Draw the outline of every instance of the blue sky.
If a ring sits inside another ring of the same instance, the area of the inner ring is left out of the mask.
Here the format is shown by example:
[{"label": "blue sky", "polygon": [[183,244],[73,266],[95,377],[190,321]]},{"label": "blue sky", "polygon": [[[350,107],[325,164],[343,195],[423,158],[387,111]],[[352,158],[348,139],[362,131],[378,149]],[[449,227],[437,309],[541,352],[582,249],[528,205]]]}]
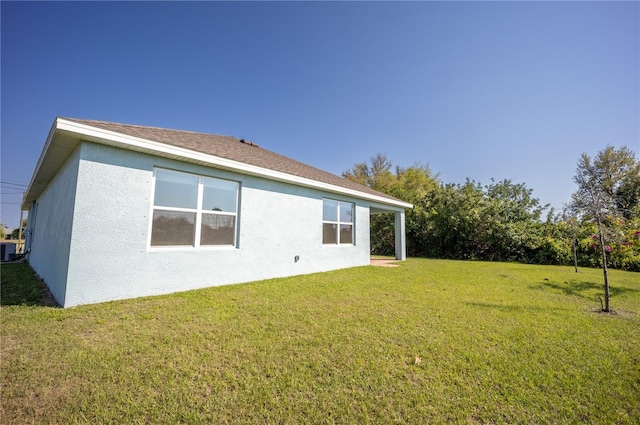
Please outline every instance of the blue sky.
[{"label": "blue sky", "polygon": [[4,182],[28,184],[55,116],[85,118],[230,135],[251,140],[268,149],[337,174],[381,152],[396,165],[429,164],[443,182],[463,183],[467,177],[488,185],[492,177],[526,184],[541,201],[560,208],[575,189],[572,179],[580,153],[594,154],[608,145],[627,146],[640,155],[640,2],[625,2],[155,2],[1,2],[1,134],[2,222],[12,228],[18,226],[20,191]]}]

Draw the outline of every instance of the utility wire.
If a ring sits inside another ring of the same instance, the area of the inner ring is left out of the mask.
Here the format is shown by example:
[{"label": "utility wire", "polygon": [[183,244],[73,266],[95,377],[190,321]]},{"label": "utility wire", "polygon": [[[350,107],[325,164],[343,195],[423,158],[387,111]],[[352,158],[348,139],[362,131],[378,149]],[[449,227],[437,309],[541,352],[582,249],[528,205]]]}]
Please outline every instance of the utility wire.
[{"label": "utility wire", "polygon": [[0,184],[6,184],[19,186],[24,187],[28,187],[28,185],[23,184],[9,181],[5,180],[3,181],[0,180]]}]

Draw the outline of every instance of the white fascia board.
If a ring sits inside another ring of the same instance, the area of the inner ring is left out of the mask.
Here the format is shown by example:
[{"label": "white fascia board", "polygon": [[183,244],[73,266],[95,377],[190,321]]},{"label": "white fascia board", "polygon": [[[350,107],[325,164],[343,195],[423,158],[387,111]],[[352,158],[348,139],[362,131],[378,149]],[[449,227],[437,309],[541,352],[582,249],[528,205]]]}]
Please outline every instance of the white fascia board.
[{"label": "white fascia board", "polygon": [[34,184],[39,171],[40,170],[50,148],[52,143],[56,128],[57,118],[51,127],[46,140],[45,144],[37,162],[36,166],[27,188],[23,193],[23,202],[21,206],[21,210],[29,210],[30,206],[25,204],[26,199],[31,191]]},{"label": "white fascia board", "polygon": [[215,156],[146,139],[139,138],[58,118],[56,124],[57,130],[68,131],[81,135],[87,140],[116,147],[148,153],[170,158],[181,159],[239,172],[240,173],[322,190],[377,202],[386,205],[391,205],[404,208],[413,208],[412,204],[401,201],[397,201],[372,194],[338,186],[277,171]]}]

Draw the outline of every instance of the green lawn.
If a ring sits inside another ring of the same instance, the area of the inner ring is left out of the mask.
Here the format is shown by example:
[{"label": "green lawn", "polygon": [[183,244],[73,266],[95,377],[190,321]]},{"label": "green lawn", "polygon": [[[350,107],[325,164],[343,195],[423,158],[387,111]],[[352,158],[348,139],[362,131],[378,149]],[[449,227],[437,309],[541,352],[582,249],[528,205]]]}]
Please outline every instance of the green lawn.
[{"label": "green lawn", "polygon": [[[612,306],[616,314],[598,314],[602,271],[583,269],[577,274],[569,267],[411,259],[396,268],[367,267],[66,309],[35,305],[3,305],[1,311],[1,423],[261,423],[355,423],[362,424],[433,423],[560,423],[631,424],[640,422],[640,274],[611,270]],[[11,294],[12,276],[25,274],[13,265],[2,265],[3,284]]]}]

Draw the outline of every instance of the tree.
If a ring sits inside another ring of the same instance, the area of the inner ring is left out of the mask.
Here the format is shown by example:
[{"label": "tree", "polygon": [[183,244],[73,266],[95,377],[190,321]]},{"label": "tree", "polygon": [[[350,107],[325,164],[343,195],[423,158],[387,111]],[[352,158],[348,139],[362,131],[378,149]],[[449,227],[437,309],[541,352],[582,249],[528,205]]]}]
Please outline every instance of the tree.
[{"label": "tree", "polygon": [[392,164],[385,154],[379,153],[370,158],[369,162],[357,163],[350,169],[343,173],[343,177],[386,194],[389,188],[393,183],[395,177],[391,171]]},{"label": "tree", "polygon": [[615,193],[616,207],[623,217],[627,220],[640,217],[640,161],[638,161],[635,168],[631,167],[628,173],[625,175]]},{"label": "tree", "polygon": [[620,201],[622,193],[626,193],[627,186],[638,179],[640,167],[636,160],[633,152],[626,147],[618,149],[609,146],[597,153],[593,160],[584,152],[578,162],[574,181],[578,187],[577,191],[572,195],[571,209],[577,214],[594,221],[597,226],[597,236],[603,271],[605,303],[602,309],[606,312],[610,312],[610,290],[607,269],[607,252],[611,248],[605,244],[606,231],[609,223],[613,221],[615,217],[624,216],[624,212],[630,207],[635,208],[636,201],[629,204]]},{"label": "tree", "polygon": [[562,216],[563,220],[559,224],[563,236],[570,238],[571,242],[571,250],[573,262],[574,270],[578,274],[578,261],[577,252],[578,238],[578,234],[580,230],[580,224],[577,217],[573,213],[570,208],[565,208]]},{"label": "tree", "polygon": [[[378,154],[344,172],[344,177],[413,204],[413,208],[405,212],[407,255],[412,256],[548,264],[573,264],[575,271],[579,266],[598,267],[603,263],[601,254],[604,250],[607,269],[614,268],[640,272],[640,165],[629,150],[608,148],[596,158],[580,157],[580,169],[584,169],[577,178],[589,189],[595,186],[589,182],[589,174],[596,174],[601,190],[594,192],[576,193],[576,202],[562,214],[557,214],[539,201],[524,183],[515,183],[510,180],[493,181],[487,186],[470,179],[461,184],[439,182],[437,174],[433,174],[428,166],[418,164],[407,168],[393,165],[384,154]],[[372,253],[390,255],[394,254],[394,216],[390,214],[372,214],[370,221]],[[589,211],[587,199],[596,199],[603,195],[607,200],[597,215]],[[602,233],[604,244],[599,241]]]},{"label": "tree", "polygon": [[486,210],[486,202],[481,185],[472,180],[468,180],[463,184],[443,184],[433,196],[430,218],[433,227],[430,237],[431,241],[429,245],[433,246],[435,250],[434,256],[441,258],[464,259],[478,260],[487,258],[491,250],[486,237],[490,233],[488,229],[489,223],[483,219],[483,215]]},{"label": "tree", "polygon": [[[387,193],[394,177],[391,171],[392,164],[385,154],[379,153],[370,158],[369,162],[356,163],[353,167],[343,173],[342,176],[347,179],[382,192]],[[372,253],[383,255],[391,255],[394,251],[394,242],[395,242],[393,218],[386,214],[376,214],[371,217],[370,224],[371,233],[376,236],[371,241],[371,247]]]},{"label": "tree", "polygon": [[11,233],[11,239],[15,240],[19,239],[20,235],[24,240],[26,231],[27,223],[27,219],[23,219],[21,224],[22,232],[20,232],[20,228],[18,228],[14,229]]},{"label": "tree", "polygon": [[490,224],[490,231],[487,236],[494,258],[489,258],[502,261],[534,262],[539,255],[540,246],[542,242],[542,236],[543,226],[540,220],[543,212],[549,205],[541,205],[539,200],[533,196],[533,190],[528,188],[522,183],[516,184],[507,179],[495,183],[492,178],[492,184],[485,186],[486,207],[483,221]]},{"label": "tree", "polygon": [[[343,177],[413,204],[414,208],[407,211],[405,216],[407,239],[407,249],[409,256],[424,255],[425,243],[426,239],[424,235],[428,230],[428,225],[426,221],[432,192],[438,188],[438,180],[432,174],[428,166],[417,164],[408,168],[395,167],[395,174],[392,170],[392,164],[385,154],[378,153],[366,162],[358,163],[343,173]],[[395,223],[393,214],[373,214],[370,221],[372,253],[391,256],[394,252],[395,232]]]}]

